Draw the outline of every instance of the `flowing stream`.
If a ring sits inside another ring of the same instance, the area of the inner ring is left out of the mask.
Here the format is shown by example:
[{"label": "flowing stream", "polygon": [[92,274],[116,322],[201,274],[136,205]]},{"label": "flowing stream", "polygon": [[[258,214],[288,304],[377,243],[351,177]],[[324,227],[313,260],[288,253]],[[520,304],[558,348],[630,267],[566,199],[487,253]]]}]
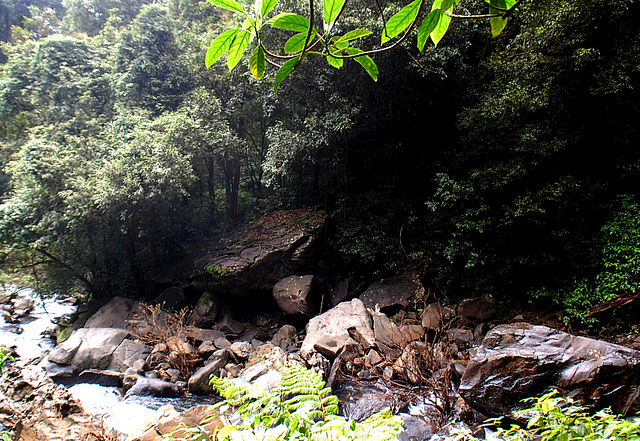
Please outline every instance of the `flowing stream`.
[{"label": "flowing stream", "polygon": [[[150,417],[163,405],[172,404],[179,412],[197,404],[205,404],[209,402],[208,398],[189,395],[181,398],[164,398],[144,396],[130,396],[125,399],[118,388],[101,386],[96,384],[81,383],[67,386],[73,396],[81,402],[85,411],[101,419],[106,427],[123,434],[131,433]],[[26,316],[19,319],[19,323],[8,323],[0,314],[0,345],[13,348],[21,360],[37,364],[41,359],[43,354],[53,348],[55,343],[47,332],[59,318],[73,313],[76,307],[70,303],[53,298],[40,298],[28,289],[18,289],[18,297],[34,299],[33,310]]]}]

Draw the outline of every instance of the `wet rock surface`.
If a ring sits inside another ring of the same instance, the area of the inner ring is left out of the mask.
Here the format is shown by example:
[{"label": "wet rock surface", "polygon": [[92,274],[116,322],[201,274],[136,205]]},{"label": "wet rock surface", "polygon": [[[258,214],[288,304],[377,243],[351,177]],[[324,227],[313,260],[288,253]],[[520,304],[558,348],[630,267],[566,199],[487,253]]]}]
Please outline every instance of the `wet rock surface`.
[{"label": "wet rock surface", "polygon": [[576,336],[544,326],[536,326],[525,323],[515,323],[496,327],[486,335],[476,357],[471,360],[463,375],[460,386],[460,393],[470,405],[489,415],[502,415],[518,407],[521,399],[539,395],[550,387],[555,386],[570,396],[590,405],[601,407],[611,406],[615,412],[625,414],[638,411],[639,404],[637,391],[640,386],[640,351],[594,339]]}]

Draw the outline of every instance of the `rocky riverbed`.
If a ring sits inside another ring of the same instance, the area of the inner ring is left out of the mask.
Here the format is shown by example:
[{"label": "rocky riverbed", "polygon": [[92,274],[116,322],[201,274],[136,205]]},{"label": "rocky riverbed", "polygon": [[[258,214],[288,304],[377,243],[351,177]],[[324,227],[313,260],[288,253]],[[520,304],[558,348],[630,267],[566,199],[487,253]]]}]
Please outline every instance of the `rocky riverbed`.
[{"label": "rocky riverbed", "polygon": [[[280,368],[294,362],[321,372],[340,399],[341,412],[352,419],[362,419],[386,406],[405,420],[403,440],[418,441],[442,438],[455,424],[473,428],[486,417],[507,414],[518,407],[522,398],[541,394],[554,387],[595,407],[610,406],[618,413],[630,414],[640,409],[640,353],[632,348],[574,335],[544,326],[526,323],[523,317],[497,318],[495,301],[490,297],[467,298],[456,305],[444,306],[409,273],[381,280],[361,289],[345,280],[333,282],[310,271],[310,261],[323,216],[308,210],[273,214],[254,225],[259,231],[230,233],[192,261],[192,269],[179,268],[181,284],[170,287],[144,302],[118,296],[74,317],[73,323],[45,333],[57,337],[58,345],[38,344],[34,356],[17,347],[18,362],[9,363],[1,383],[0,430],[12,431],[16,439],[118,439],[152,441],[172,432],[181,423],[197,425],[216,399],[209,382],[211,374],[271,388],[278,381]],[[34,317],[39,300],[8,289],[0,297],[3,310],[5,346],[21,346],[18,335]],[[125,411],[132,423],[125,423],[112,408],[81,402],[82,395],[144,408],[143,414]]]}]

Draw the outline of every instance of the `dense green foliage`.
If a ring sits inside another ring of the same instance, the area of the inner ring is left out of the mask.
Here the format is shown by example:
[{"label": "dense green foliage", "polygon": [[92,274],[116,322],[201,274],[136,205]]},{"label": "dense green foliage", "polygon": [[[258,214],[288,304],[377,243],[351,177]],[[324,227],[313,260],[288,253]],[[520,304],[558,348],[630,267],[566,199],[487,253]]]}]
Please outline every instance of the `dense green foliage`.
[{"label": "dense green foliage", "polygon": [[[635,441],[640,439],[640,417],[631,420],[613,415],[609,409],[602,410],[591,414],[585,406],[578,405],[570,399],[561,397],[554,391],[541,397],[525,400],[534,404],[530,407],[516,412],[516,416],[522,417],[527,420],[526,429],[516,424],[507,429],[500,427],[493,435],[498,439],[506,441],[526,441],[535,439],[542,441],[592,441],[600,440],[623,441]],[[470,433],[463,431],[449,438],[450,441],[475,440]],[[489,428],[492,424],[501,425],[501,420],[488,420],[485,424]]]},{"label": "dense green foliage", "polygon": [[[640,154],[637,122],[640,116],[638,4],[631,1],[523,2],[496,39],[489,34],[486,21],[458,20],[433,47],[417,25],[442,3],[417,2],[392,1],[382,4],[383,21],[375,1],[325,2],[316,16],[328,25],[307,41],[308,28],[288,30],[286,11],[306,16],[309,3],[295,0],[259,3],[259,11],[241,1],[237,3],[248,16],[266,20],[238,22],[239,15],[205,2],[170,0],[156,3],[106,0],[56,2],[5,0],[1,11],[8,20],[0,76],[0,239],[4,272],[14,277],[30,274],[41,291],[86,290],[96,295],[153,295],[177,256],[205,237],[269,210],[315,205],[330,212],[322,274],[330,284],[343,277],[353,281],[352,290],[376,277],[400,271],[415,271],[435,293],[453,298],[488,293],[522,303],[549,297],[576,318],[597,302],[636,287],[638,179]],[[262,65],[260,53],[241,53],[252,34],[258,48],[289,47],[291,60],[301,56],[306,42],[329,50],[347,37],[350,49],[361,49],[386,32],[397,50],[368,55],[378,68],[376,84],[358,63],[341,63],[338,56],[309,57],[272,93],[277,71]],[[205,54],[211,42],[233,28],[236,36],[215,55],[234,50],[225,67],[217,63],[205,70]],[[484,7],[462,2],[454,4],[460,14],[485,14]],[[266,82],[227,67],[242,64]]]},{"label": "dense green foliage", "polygon": [[[224,427],[214,434],[208,433],[205,429],[198,427],[189,429],[188,440],[200,440],[215,439],[219,441],[293,440],[308,440],[383,441],[395,439],[402,430],[402,418],[392,415],[389,409],[379,411],[361,422],[350,421],[338,414],[338,399],[325,384],[320,374],[297,365],[290,365],[283,369],[279,386],[269,391],[253,385],[238,383],[239,379],[231,380],[211,376],[212,387],[225,399],[214,407],[218,409],[232,406],[242,418],[242,424]],[[205,419],[204,423],[216,417],[215,413]]]},{"label": "dense green foliage", "polygon": [[605,224],[601,231],[602,255],[601,270],[594,276],[577,280],[570,287],[553,291],[540,290],[535,293],[541,297],[550,297],[557,303],[565,307],[569,317],[575,317],[585,320],[589,308],[613,298],[620,293],[635,292],[640,286],[640,205],[630,196],[624,196],[621,201],[620,208],[614,215],[613,219]]}]

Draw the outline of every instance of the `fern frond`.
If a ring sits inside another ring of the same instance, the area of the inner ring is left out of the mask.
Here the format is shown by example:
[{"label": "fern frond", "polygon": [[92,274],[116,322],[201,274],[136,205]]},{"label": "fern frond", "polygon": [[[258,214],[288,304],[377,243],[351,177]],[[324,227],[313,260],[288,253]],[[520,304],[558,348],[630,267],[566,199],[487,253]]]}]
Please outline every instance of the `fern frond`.
[{"label": "fern frond", "polygon": [[401,417],[393,415],[390,409],[387,408],[372,415],[358,425],[359,432],[361,432],[364,437],[363,439],[369,439],[382,441],[395,439],[403,430],[403,425],[404,423]]},{"label": "fern frond", "polygon": [[333,441],[337,440],[360,441],[392,441],[402,430],[403,422],[401,418],[393,415],[389,408],[377,413],[360,423],[348,420],[338,414],[338,398],[332,394],[330,389],[319,374],[298,365],[289,365],[283,369],[281,382],[277,389],[270,391],[245,383],[215,377],[211,377],[211,386],[226,399],[225,403],[235,406],[243,421],[242,426],[225,434],[225,438],[218,435],[218,441]]},{"label": "fern frond", "polygon": [[218,394],[224,398],[228,404],[240,408],[246,408],[261,400],[267,399],[271,396],[268,391],[264,389],[245,382],[235,381],[233,379],[221,378],[212,375],[210,379],[210,383],[212,387]]}]

